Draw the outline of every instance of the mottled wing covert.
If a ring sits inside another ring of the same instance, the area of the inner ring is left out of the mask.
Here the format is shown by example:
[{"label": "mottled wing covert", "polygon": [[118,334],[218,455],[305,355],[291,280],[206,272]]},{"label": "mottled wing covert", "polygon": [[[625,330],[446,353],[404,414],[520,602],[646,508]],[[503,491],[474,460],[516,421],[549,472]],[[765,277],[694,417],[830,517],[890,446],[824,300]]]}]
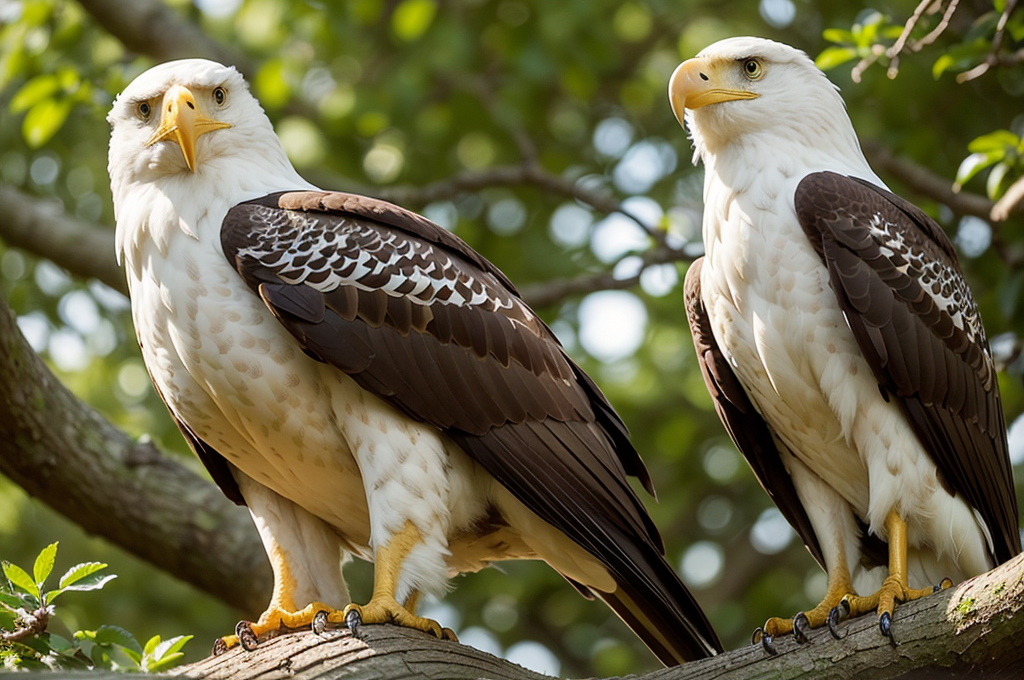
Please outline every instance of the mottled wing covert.
[{"label": "mottled wing covert", "polygon": [[795,194],[795,204],[800,223],[828,269],[833,290],[884,395],[897,400],[921,442],[932,457],[945,484],[977,510],[992,534],[994,558],[1001,563],[1021,552],[1017,507],[996,372],[975,302],[962,274],[953,246],[938,224],[915,206],[868,182],[822,171],[803,178]]},{"label": "mottled wing covert", "polygon": [[364,388],[415,419],[440,428],[525,505],[602,561],[631,597],[664,626],[672,626],[671,636],[693,659],[721,646],[705,617],[664,559],[660,536],[626,478],[634,474],[653,493],[650,476],[628,439],[626,428],[593,382],[570,360],[546,325],[523,303],[505,275],[453,235],[422,217],[382,201],[341,193],[293,192],[273,195],[234,207],[222,223],[222,245],[226,257],[310,356],[340,368]]}]

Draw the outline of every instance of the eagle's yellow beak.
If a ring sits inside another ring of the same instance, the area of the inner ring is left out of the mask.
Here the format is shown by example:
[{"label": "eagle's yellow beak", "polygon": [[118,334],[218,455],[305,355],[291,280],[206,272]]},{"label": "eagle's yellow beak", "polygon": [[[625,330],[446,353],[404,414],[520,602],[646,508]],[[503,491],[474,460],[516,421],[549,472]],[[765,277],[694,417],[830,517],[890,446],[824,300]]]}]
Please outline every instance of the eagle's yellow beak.
[{"label": "eagle's yellow beak", "polygon": [[230,127],[228,123],[218,121],[204,114],[198,106],[194,96],[188,88],[176,84],[166,92],[161,103],[161,119],[159,128],[146,143],[148,147],[160,141],[169,140],[177,142],[183,154],[186,164],[190,171],[195,170],[195,148],[198,137],[207,132]]},{"label": "eagle's yellow beak", "polygon": [[728,101],[758,98],[759,94],[746,90],[722,87],[721,83],[729,81],[732,73],[721,73],[727,68],[732,67],[733,63],[717,64],[699,57],[688,60],[679,65],[671,77],[669,87],[669,99],[674,113],[678,121],[683,124],[684,109],[695,109],[712,104]]}]

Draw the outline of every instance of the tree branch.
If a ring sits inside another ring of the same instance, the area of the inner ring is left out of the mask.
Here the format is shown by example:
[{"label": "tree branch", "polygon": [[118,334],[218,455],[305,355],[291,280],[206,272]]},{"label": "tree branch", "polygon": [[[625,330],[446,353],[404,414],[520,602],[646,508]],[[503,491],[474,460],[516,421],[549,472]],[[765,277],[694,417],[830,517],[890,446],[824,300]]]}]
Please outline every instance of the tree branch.
[{"label": "tree branch", "polygon": [[[1024,628],[1024,555],[1000,567],[955,587],[898,607],[892,628],[899,642],[895,648],[878,632],[877,619],[870,614],[840,625],[841,640],[834,640],[826,630],[814,631],[808,644],[797,644],[791,636],[777,641],[777,655],[769,656],[758,646],[748,646],[716,657],[638,676],[635,680],[740,680],[749,678],[824,679],[837,677],[837,668],[842,668],[841,676],[869,680],[884,680],[894,678],[948,678],[970,673],[991,677],[1014,677],[1024,661],[1024,647],[1018,643]],[[450,679],[539,680],[544,677],[477,650],[392,626],[363,626],[361,641],[338,629],[319,637],[307,631],[290,633],[262,643],[250,654],[238,648],[177,670],[186,677],[213,680],[250,680],[296,673],[306,680],[324,680],[342,675],[353,680],[392,678],[415,680],[442,677]]]},{"label": "tree branch", "polygon": [[174,10],[159,0],[133,0],[127,3],[120,0],[79,0],[79,4],[107,31],[132,51],[162,61],[184,58],[202,57],[236,66],[247,78],[255,74],[255,64],[237,50],[225,46],[207,36],[199,27],[182,17]]},{"label": "tree branch", "polygon": [[10,185],[0,183],[0,202],[5,208],[0,214],[0,238],[7,244],[46,258],[82,278],[94,278],[127,295],[126,280],[115,259],[113,232],[96,224],[84,222],[64,212],[61,201],[40,199],[24,193]]},{"label": "tree branch", "polygon": [[869,140],[861,140],[865,154],[874,167],[894,176],[912,190],[948,206],[954,212],[961,215],[972,215],[989,220],[994,203],[986,197],[967,192],[954,192],[950,181],[924,167],[905,159],[896,157],[891,151],[879,143]]},{"label": "tree branch", "polygon": [[569,297],[605,290],[622,290],[634,287],[639,283],[642,273],[650,266],[675,262],[691,261],[695,258],[682,250],[665,247],[659,247],[648,251],[641,256],[640,264],[635,274],[627,277],[617,278],[613,272],[603,272],[575,278],[558,279],[523,287],[520,292],[524,300],[534,308],[548,307],[559,303]]},{"label": "tree branch", "polygon": [[0,472],[90,533],[96,534],[245,612],[260,613],[268,600],[271,581],[269,563],[248,513],[228,501],[217,487],[160,452],[152,444],[133,441],[68,391],[25,341],[7,304],[0,296],[0,432]]}]

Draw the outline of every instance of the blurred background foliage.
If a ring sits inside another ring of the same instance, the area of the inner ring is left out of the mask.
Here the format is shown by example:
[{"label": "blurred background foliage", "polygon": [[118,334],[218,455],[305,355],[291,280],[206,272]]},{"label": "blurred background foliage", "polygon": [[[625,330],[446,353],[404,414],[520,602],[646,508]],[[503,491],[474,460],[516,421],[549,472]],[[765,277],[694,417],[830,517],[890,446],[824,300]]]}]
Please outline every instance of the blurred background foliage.
[{"label": "blurred background foliage", "polygon": [[[668,77],[679,62],[722,37],[750,34],[780,39],[821,58],[843,93],[860,136],[968,191],[998,199],[1021,174],[1024,70],[1010,58],[1022,39],[1020,13],[1005,16],[1005,2],[963,2],[945,26],[941,11],[924,14],[911,36],[918,39],[941,27],[933,42],[891,58],[885,53],[917,6],[915,2],[780,0],[353,0],[342,2],[266,0],[170,0],[173,16],[239,54],[248,77],[300,172],[321,186],[395,198],[451,229],[503,269],[520,287],[545,301],[538,309],[622,414],[659,487],[659,500],[648,505],[667,542],[668,552],[730,648],[748,643],[750,631],[771,615],[788,615],[819,601],[826,579],[769,501],[726,436],[701,381],[683,312],[680,286],[688,261],[699,254],[702,170],[691,166],[691,148],[665,100]],[[154,60],[130,50],[93,17],[95,1],[0,0],[0,180],[36,197],[57,199],[67,213],[112,230],[113,216],[105,167],[108,130],[104,117],[115,94]],[[28,340],[76,394],[134,437],[148,436],[198,469],[149,383],[134,340],[126,298],[96,281],[80,280],[37,255],[0,243],[0,286]],[[453,592],[429,612],[458,631],[463,641],[553,674],[608,676],[654,668],[654,657],[600,603],[587,603],[543,563],[513,564],[453,580]],[[79,610],[69,601],[61,611],[70,630],[116,623],[138,636],[196,634],[187,652],[192,660],[205,656],[207,643],[260,612],[237,612],[79,529],[0,477],[0,557],[23,564],[54,540],[69,561],[103,561],[121,576]],[[938,218],[956,241],[1004,370],[1000,377],[1018,477],[1024,454],[1024,391],[1018,336],[1024,332],[1024,231],[1019,216],[999,224],[955,212],[881,168],[890,185]],[[608,214],[554,186],[552,176],[591,195],[620,202],[626,213]],[[357,563],[347,569],[357,602],[370,594],[370,569]],[[624,290],[600,290],[587,278],[605,272],[640,282]],[[542,181],[503,181],[495,168],[542,168]],[[544,285],[562,279],[584,279],[581,290],[563,296]],[[960,77],[994,53],[1008,55],[971,80]]]}]

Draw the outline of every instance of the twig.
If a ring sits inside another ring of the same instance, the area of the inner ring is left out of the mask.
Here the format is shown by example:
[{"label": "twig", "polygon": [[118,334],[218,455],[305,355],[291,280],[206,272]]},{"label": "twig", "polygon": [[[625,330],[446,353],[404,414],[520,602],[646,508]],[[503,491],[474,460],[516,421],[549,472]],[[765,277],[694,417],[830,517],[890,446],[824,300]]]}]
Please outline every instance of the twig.
[{"label": "twig", "polygon": [[666,247],[656,247],[640,256],[641,262],[636,273],[627,277],[617,278],[612,271],[574,278],[553,280],[543,283],[523,287],[521,293],[524,300],[533,307],[538,308],[549,307],[569,297],[604,290],[623,290],[637,285],[644,270],[654,265],[686,261],[691,261],[695,258],[683,250]]},{"label": "twig", "polygon": [[1021,201],[1024,200],[1024,176],[1016,180],[1007,190],[1003,196],[995,203],[990,212],[990,219],[995,222],[1002,222],[1008,219],[1011,213],[1019,209]]},{"label": "twig", "polygon": [[933,4],[934,0],[922,0],[915,9],[911,16],[905,24],[901,34],[892,46],[886,50],[886,55],[891,61],[886,75],[891,79],[895,78],[898,72],[899,58],[900,53],[906,44],[911,32],[917,25],[929,6]]},{"label": "twig", "polygon": [[956,78],[957,82],[961,84],[977,78],[984,74],[993,66],[1002,65],[1000,54],[1006,35],[1006,29],[1009,18],[1016,8],[1017,0],[1007,0],[1004,10],[997,25],[990,52],[982,62],[968,71],[958,74]]},{"label": "twig", "polygon": [[10,643],[19,642],[35,635],[46,631],[51,613],[47,607],[41,607],[32,612],[27,612],[23,610],[18,610],[23,612],[17,621],[19,627],[13,631],[6,631],[0,630],[0,640]]},{"label": "twig", "polygon": [[863,149],[874,167],[895,176],[908,187],[919,194],[926,196],[947,206],[957,215],[972,215],[988,220],[994,203],[983,196],[967,192],[953,192],[950,181],[926,168],[906,159],[896,157],[890,150],[878,143],[868,140],[862,140]]},{"label": "twig", "polygon": [[937,26],[930,32],[920,40],[916,42],[915,51],[919,51],[924,47],[933,43],[945,30],[949,25],[953,14],[956,10],[960,0],[951,0],[942,18]]}]

